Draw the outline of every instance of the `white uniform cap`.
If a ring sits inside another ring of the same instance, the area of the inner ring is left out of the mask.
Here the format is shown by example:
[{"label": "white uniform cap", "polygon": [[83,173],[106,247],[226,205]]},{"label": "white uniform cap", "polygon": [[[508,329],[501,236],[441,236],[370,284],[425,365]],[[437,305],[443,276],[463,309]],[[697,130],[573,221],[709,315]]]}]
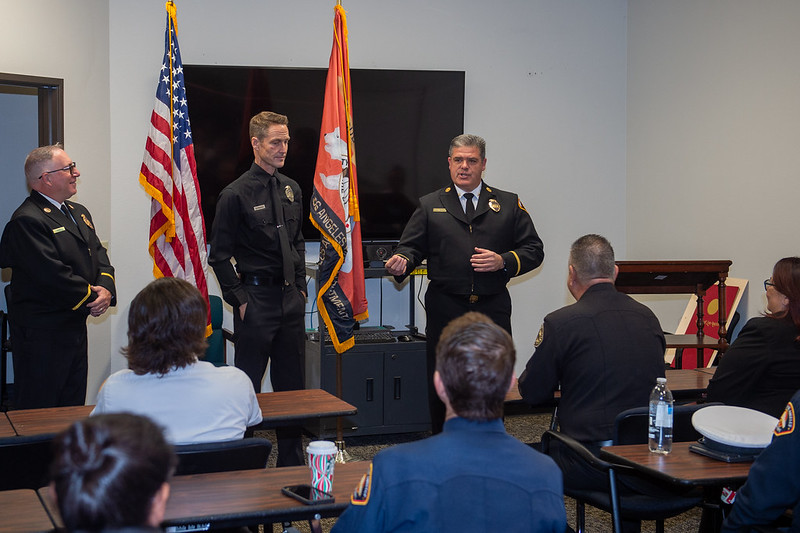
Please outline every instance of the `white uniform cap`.
[{"label": "white uniform cap", "polygon": [[774,430],[778,423],[778,419],[756,410],[733,406],[718,405],[705,407],[695,412],[692,417],[692,423],[695,429],[707,439],[728,446],[743,448],[764,448],[770,444]]}]

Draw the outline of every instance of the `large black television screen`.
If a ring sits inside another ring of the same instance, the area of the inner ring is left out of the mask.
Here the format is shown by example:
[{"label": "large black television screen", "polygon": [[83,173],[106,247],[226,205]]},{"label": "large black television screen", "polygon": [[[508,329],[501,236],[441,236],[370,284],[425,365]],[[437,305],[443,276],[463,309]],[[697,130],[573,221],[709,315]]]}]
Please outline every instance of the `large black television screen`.
[{"label": "large black television screen", "polygon": [[[465,75],[463,71],[430,71],[351,69],[351,76],[358,184],[362,218],[362,237],[364,241],[397,240],[421,196],[448,184],[447,152],[451,138],[463,132]],[[250,167],[253,157],[248,135],[249,118],[262,110],[271,110],[288,116],[291,138],[288,157],[282,172],[297,181],[302,188],[305,217],[303,232],[306,240],[319,240],[320,234],[307,218],[317,155],[327,69],[183,65],[204,215],[209,235],[213,222],[217,196],[222,189]]]}]

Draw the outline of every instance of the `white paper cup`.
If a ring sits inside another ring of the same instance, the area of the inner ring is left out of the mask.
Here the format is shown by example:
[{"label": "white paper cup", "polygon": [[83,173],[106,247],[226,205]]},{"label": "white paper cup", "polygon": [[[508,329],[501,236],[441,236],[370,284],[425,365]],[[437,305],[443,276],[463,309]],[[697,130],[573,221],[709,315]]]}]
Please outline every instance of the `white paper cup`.
[{"label": "white paper cup", "polygon": [[337,449],[335,443],[328,441],[311,441],[307,447],[308,459],[311,475],[311,485],[320,490],[331,493],[333,480],[335,460]]}]

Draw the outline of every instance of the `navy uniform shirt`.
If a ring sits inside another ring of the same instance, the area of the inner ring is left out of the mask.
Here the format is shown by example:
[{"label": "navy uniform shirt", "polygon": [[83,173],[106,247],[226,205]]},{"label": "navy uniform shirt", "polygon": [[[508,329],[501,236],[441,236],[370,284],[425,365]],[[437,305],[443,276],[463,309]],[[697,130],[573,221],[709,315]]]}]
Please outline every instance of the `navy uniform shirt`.
[{"label": "navy uniform shirt", "polygon": [[790,531],[800,531],[800,430],[797,426],[797,409],[800,405],[800,391],[797,391],[786,406],[773,435],[772,443],[759,455],[750,469],[747,481],[737,493],[733,507],[722,528],[722,533],[732,533],[740,531],[748,531],[750,525],[768,524],[778,518],[788,509],[793,509],[793,519]]},{"label": "navy uniform shirt", "polygon": [[483,533],[490,531],[544,533],[563,533],[566,523],[561,472],[551,459],[507,434],[500,419],[482,422],[458,418],[446,420],[442,433],[420,441],[393,446],[376,455],[368,473],[354,494],[350,505],[336,522],[332,532],[398,532]]}]

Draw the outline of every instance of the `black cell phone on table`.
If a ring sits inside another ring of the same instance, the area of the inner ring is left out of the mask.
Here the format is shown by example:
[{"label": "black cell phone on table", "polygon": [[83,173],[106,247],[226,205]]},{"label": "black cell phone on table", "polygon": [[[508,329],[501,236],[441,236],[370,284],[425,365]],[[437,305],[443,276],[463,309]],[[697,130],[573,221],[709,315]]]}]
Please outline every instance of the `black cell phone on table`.
[{"label": "black cell phone on table", "polygon": [[334,496],[327,492],[315,488],[308,484],[300,484],[298,485],[294,485],[286,486],[281,489],[282,493],[295,499],[305,504],[309,505],[326,503],[330,503],[334,502]]}]

